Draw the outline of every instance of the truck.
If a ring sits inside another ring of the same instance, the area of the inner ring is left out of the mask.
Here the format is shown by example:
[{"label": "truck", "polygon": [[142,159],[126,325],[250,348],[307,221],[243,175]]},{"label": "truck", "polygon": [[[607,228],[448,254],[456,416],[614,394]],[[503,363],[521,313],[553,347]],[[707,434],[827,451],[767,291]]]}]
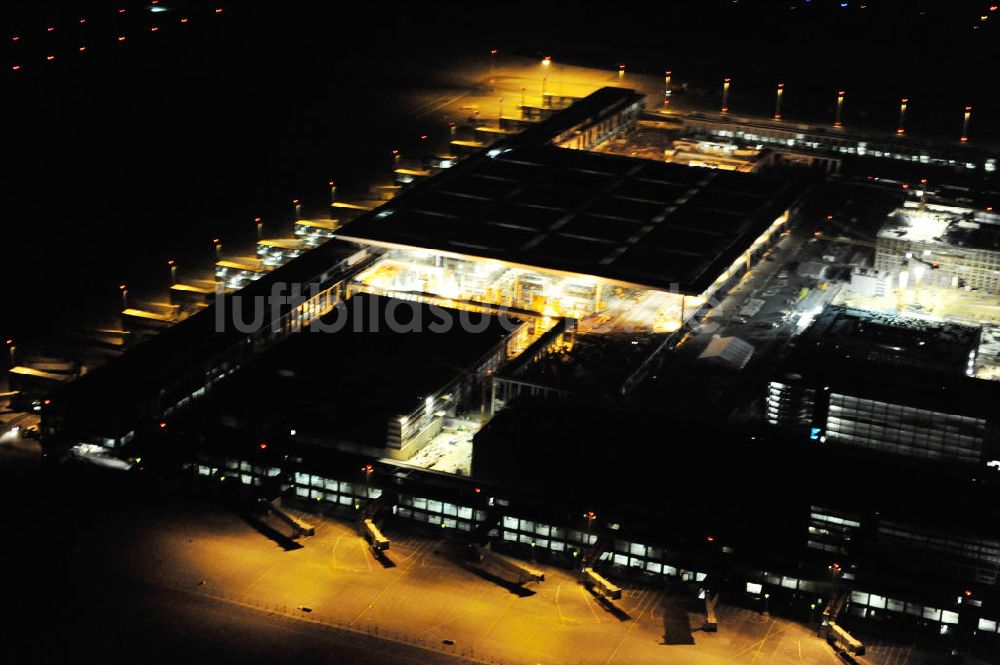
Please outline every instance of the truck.
[{"label": "truck", "polygon": [[362,522],[362,534],[365,539],[374,553],[377,554],[387,551],[390,547],[390,540],[384,536],[372,519],[364,519]]}]

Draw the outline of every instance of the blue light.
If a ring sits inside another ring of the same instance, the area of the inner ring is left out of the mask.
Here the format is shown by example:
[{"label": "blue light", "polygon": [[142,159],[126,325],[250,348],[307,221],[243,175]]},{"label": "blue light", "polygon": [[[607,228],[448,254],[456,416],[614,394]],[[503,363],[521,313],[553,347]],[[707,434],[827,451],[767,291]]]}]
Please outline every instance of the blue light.
[{"label": "blue light", "polygon": [[841,2],[840,5],[841,8],[845,8],[848,7],[848,2]]},{"label": "blue light", "polygon": [[812,427],[810,433],[810,440],[819,440],[822,430],[821,428]]}]

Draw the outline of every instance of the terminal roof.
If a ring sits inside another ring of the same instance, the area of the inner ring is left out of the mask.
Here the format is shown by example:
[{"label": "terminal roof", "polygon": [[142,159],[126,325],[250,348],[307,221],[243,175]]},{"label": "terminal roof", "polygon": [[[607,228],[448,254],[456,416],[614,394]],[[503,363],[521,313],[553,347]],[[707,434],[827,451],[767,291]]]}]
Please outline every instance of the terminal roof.
[{"label": "terminal roof", "polygon": [[389,247],[416,247],[450,254],[498,260],[528,268],[601,277],[624,285],[701,294],[791,203],[799,191],[793,184],[755,174],[727,173],[613,155],[564,149],[546,145],[520,145],[498,148],[472,156],[379,209],[343,227],[337,235],[348,240]]}]

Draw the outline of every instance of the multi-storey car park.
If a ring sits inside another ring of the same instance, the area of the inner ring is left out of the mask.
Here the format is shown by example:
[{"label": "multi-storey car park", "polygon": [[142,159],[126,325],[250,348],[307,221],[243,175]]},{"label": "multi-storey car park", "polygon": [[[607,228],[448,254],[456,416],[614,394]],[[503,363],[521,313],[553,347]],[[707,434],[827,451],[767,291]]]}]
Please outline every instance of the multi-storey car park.
[{"label": "multi-storey car park", "polygon": [[[607,474],[630,474],[629,465],[606,467],[593,455],[575,455],[567,444],[559,449],[577,460],[572,470],[540,463],[537,475],[564,475],[567,491],[560,501],[495,461],[513,439],[542,444],[527,423],[510,429],[496,419],[475,442],[474,480],[424,471],[403,462],[463,417],[516,419],[516,401],[544,393],[572,393],[585,383],[580,374],[559,376],[534,361],[554,346],[577,345],[570,357],[586,364],[589,349],[612,349],[630,334],[642,335],[641,343],[620,353],[623,368],[594,367],[627,391],[642,378],[646,360],[672,345],[685,323],[707,311],[756,264],[794,218],[802,191],[796,183],[767,176],[692,168],[588,150],[634,126],[643,100],[631,91],[605,88],[488,147],[468,147],[471,154],[440,172],[423,174],[398,197],[345,223],[302,225],[301,235],[317,248],[250,276],[242,287],[54,394],[43,410],[46,447],[54,451],[84,444],[125,458],[166,459],[200,476],[354,515],[360,511],[410,524],[449,529],[541,552],[569,565],[600,563],[616,573],[678,578],[698,586],[727,585],[753,597],[787,590],[818,601],[844,589],[826,583],[826,564],[814,559],[803,569],[794,558],[803,547],[826,560],[831,551],[806,546],[806,518],[798,501],[748,521],[746,512],[721,510],[722,501],[710,501],[686,519],[657,521],[706,487],[695,474],[673,494],[635,497],[594,490]],[[337,308],[378,296],[392,308],[402,301],[516,321],[514,330],[486,338],[443,337],[445,348],[413,339],[396,349],[391,335],[368,339],[304,333],[325,324]],[[664,486],[655,471],[671,465],[670,447],[740,436],[702,425],[635,428],[657,462],[634,476],[639,487]],[[621,435],[636,423],[620,415],[579,434],[589,452],[629,450]],[[871,581],[863,593],[931,613],[936,626],[951,626],[955,611],[911,593],[892,595]],[[744,451],[726,463],[727,479],[744,478],[756,453]],[[580,495],[608,507],[611,518],[580,520]],[[298,288],[305,298],[260,311],[255,301]],[[1000,606],[990,599],[974,611],[976,620],[1000,620]],[[833,474],[818,484],[809,505],[822,506]],[[752,495],[755,481],[748,476],[733,487]],[[692,468],[715,469],[713,460],[689,458]],[[788,490],[797,497],[812,491],[805,481]],[[573,482],[590,466],[588,481]]]},{"label": "multi-storey car park", "polygon": [[971,376],[980,339],[979,328],[904,318],[839,307],[828,307],[797,341],[795,350],[773,371],[764,406],[767,422],[815,444],[961,464],[1000,466],[1000,426],[993,406],[1000,394],[1000,384]]}]

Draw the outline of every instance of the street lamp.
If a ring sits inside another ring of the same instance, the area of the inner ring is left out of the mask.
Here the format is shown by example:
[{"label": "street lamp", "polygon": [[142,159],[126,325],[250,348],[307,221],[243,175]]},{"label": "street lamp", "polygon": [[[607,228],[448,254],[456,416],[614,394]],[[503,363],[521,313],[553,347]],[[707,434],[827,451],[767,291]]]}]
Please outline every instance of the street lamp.
[{"label": "street lamp", "polygon": [[170,270],[171,281],[171,285],[175,285],[177,283],[176,274],[177,269],[176,264],[174,260],[168,260],[167,265],[169,266]]},{"label": "street lamp", "polygon": [[964,143],[968,142],[968,128],[972,110],[972,106],[966,106],[964,110],[963,124],[962,133],[960,140],[963,144]]},{"label": "street lamp", "polygon": [[545,67],[549,67],[551,64],[552,60],[551,56],[546,56],[542,58],[541,64]]},{"label": "street lamp", "polygon": [[489,67],[489,73],[491,90],[492,90],[495,82],[494,75],[494,65],[498,50],[493,48],[490,52]]},{"label": "street lamp", "polygon": [[293,199],[292,202],[294,209],[294,213],[296,221],[301,220],[301,201],[298,199]]},{"label": "street lamp", "polygon": [[370,484],[371,478],[373,471],[373,467],[371,464],[367,464],[361,469],[364,475],[366,486],[366,498],[370,498],[371,494],[370,489]]},{"label": "street lamp", "polygon": [[835,117],[834,127],[838,128],[842,127],[842,110],[845,94],[845,90],[840,90],[837,94],[836,112]]},{"label": "street lamp", "polygon": [[776,120],[780,120],[782,116],[781,115],[781,104],[783,93],[784,87],[784,83],[778,82],[776,92],[775,111],[773,117]]},{"label": "street lamp", "polygon": [[723,113],[728,113],[729,110],[728,105],[728,97],[731,80],[731,78],[727,77],[723,79],[723,91],[721,111]]},{"label": "street lamp", "polygon": [[619,66],[618,73],[619,79],[623,78],[625,74],[626,65],[624,64],[620,64]]},{"label": "street lamp", "polygon": [[905,116],[907,108],[908,102],[908,98],[905,97],[901,99],[900,105],[899,120],[897,129],[895,134],[902,136],[905,132],[904,126]]},{"label": "street lamp", "polygon": [[671,89],[671,84],[672,70],[666,70],[664,80],[665,84],[664,93],[664,105],[665,107],[669,106],[672,92]]},{"label": "street lamp", "polygon": [[6,341],[9,351],[9,357],[10,367],[12,368],[16,366],[16,346],[14,343],[13,339],[7,339]]},{"label": "street lamp", "polygon": [[763,596],[765,602],[764,603],[764,614],[767,615],[769,614],[769,602],[770,594],[766,592]]},{"label": "street lamp", "polygon": [[258,241],[262,240],[263,234],[263,221],[261,217],[255,217],[254,222],[256,225],[257,239]]},{"label": "street lamp", "polygon": [[329,179],[328,186],[330,194],[330,202],[332,206],[335,203],[336,197],[336,191],[337,189],[335,181]]},{"label": "street lamp", "polygon": [[221,251],[222,253],[222,246],[221,242],[219,238],[214,238],[213,241],[215,248],[216,260],[221,260],[222,256]]},{"label": "street lamp", "polygon": [[590,543],[590,537],[592,524],[596,517],[595,513],[592,511],[588,511],[584,516],[587,521],[587,543],[588,547]]},{"label": "street lamp", "polygon": [[122,310],[128,309],[128,290],[126,284],[120,284],[119,287],[121,293],[122,305]]}]

